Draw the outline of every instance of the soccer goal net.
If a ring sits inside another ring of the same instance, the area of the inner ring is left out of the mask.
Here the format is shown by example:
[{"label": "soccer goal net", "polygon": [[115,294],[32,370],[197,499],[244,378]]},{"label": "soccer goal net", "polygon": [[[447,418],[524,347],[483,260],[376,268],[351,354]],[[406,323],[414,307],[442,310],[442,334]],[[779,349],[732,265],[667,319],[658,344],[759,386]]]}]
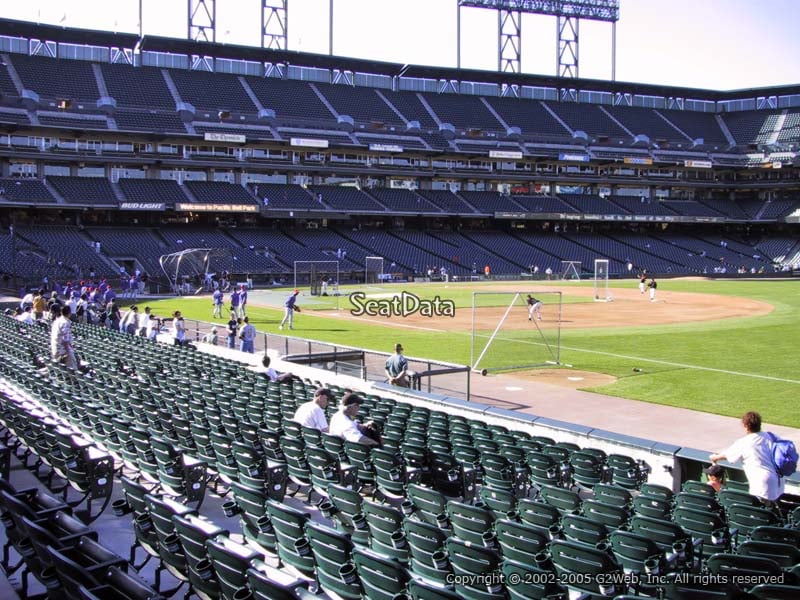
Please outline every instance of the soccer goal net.
[{"label": "soccer goal net", "polygon": [[365,284],[371,284],[380,283],[383,281],[384,269],[384,260],[382,257],[368,256],[365,259]]},{"label": "soccer goal net", "polygon": [[294,261],[294,287],[298,289],[302,287],[307,287],[311,296],[330,296],[338,293],[338,285],[340,277],[339,265],[339,261]]},{"label": "soccer goal net", "polygon": [[218,273],[232,270],[232,256],[230,250],[219,248],[191,248],[177,252],[160,256],[159,264],[169,283],[170,287],[176,294],[183,295],[202,292],[207,273]]},{"label": "soccer goal net", "polygon": [[562,267],[560,278],[562,280],[581,280],[581,261],[561,261]]},{"label": "soccer goal net", "polygon": [[612,301],[613,297],[610,292],[609,287],[609,259],[594,259],[594,301],[599,302],[605,302]]},{"label": "soccer goal net", "polygon": [[528,292],[473,292],[472,304],[471,367],[478,372],[519,370],[560,364],[560,338],[562,307],[562,294],[558,291],[532,291]]}]

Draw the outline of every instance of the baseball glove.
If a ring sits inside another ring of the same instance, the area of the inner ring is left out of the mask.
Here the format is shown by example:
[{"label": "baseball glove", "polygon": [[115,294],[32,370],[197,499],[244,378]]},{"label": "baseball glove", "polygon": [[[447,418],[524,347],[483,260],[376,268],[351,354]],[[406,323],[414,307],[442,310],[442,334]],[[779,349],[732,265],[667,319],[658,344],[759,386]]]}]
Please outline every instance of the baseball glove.
[{"label": "baseball glove", "polygon": [[301,311],[300,307],[296,306],[294,306],[293,309],[295,312],[301,312]]}]

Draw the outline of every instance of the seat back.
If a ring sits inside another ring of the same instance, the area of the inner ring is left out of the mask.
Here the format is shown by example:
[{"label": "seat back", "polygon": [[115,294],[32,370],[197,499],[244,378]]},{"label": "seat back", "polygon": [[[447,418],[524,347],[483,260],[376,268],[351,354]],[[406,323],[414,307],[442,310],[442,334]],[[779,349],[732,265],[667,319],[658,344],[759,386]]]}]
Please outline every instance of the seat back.
[{"label": "seat back", "polygon": [[632,496],[629,490],[617,485],[605,483],[601,483],[594,486],[593,490],[594,496],[594,500],[613,506],[620,507],[627,507],[631,505],[632,500]]},{"label": "seat back", "polygon": [[217,578],[218,579],[222,600],[233,600],[237,590],[247,585],[246,573],[252,562],[261,555],[249,548],[237,543],[225,536],[220,536],[216,538],[207,540],[206,545],[208,556]]},{"label": "seat back", "polygon": [[269,566],[261,560],[255,559],[245,573],[248,586],[253,595],[253,600],[293,600],[312,596],[303,590],[308,586],[308,581],[302,580],[287,573],[286,571]]},{"label": "seat back", "polygon": [[191,515],[173,515],[173,523],[186,557],[188,569],[189,582],[198,594],[202,594],[206,598],[217,598],[220,594],[220,586],[210,561],[206,547],[206,541],[222,535],[228,536],[228,532],[220,528],[209,521],[200,517]]},{"label": "seat back", "polygon": [[452,573],[444,548],[448,532],[437,526],[423,522],[410,519],[405,519],[403,523],[403,529],[409,548],[409,564],[411,572],[415,575],[443,585],[447,585],[447,576]]},{"label": "seat back", "polygon": [[632,508],[634,513],[645,516],[658,519],[669,519],[672,511],[672,503],[658,496],[652,496],[643,493],[632,499]]},{"label": "seat back", "polygon": [[782,568],[787,569],[792,567],[800,563],[800,550],[797,546],[783,543],[763,541],[748,540],[742,543],[737,546],[737,554],[748,556],[754,556],[771,559],[778,563]]},{"label": "seat back", "polygon": [[728,528],[724,520],[719,514],[686,507],[676,507],[673,513],[673,521],[694,537],[703,541],[703,558],[707,558],[713,554],[729,550],[731,546],[731,540]]},{"label": "seat back", "polygon": [[363,591],[365,597],[371,600],[391,600],[398,594],[404,593],[410,577],[408,572],[399,561],[391,559],[367,549],[356,547],[353,551],[352,556]]},{"label": "seat back", "polygon": [[576,515],[565,515],[561,521],[561,527],[564,535],[567,539],[594,546],[606,540],[609,534],[608,527],[587,517]]},{"label": "seat back", "polygon": [[509,520],[503,519],[495,522],[494,529],[497,536],[497,542],[505,559],[512,560],[528,564],[535,564],[535,556],[541,552],[546,551],[549,540],[549,534],[547,529],[536,526]]},{"label": "seat back", "polygon": [[[567,588],[583,593],[609,595],[601,592],[599,583],[603,580],[599,575],[621,574],[621,568],[607,552],[593,548],[581,543],[562,540],[554,540],[550,545],[551,560],[557,573],[568,578],[576,583],[569,584]],[[576,577],[577,573],[583,577]]]},{"label": "seat back", "polygon": [[490,534],[494,518],[489,509],[470,505],[461,502],[449,501],[447,504],[446,510],[454,535],[464,541],[479,545],[483,544],[485,536]]},{"label": "seat back", "polygon": [[353,545],[349,536],[325,526],[310,521],[305,524],[305,532],[311,546],[316,567],[315,574],[320,585],[325,591],[347,599],[360,600],[362,592],[361,583],[351,564]]},{"label": "seat back", "polygon": [[652,539],[643,535],[618,529],[610,533],[609,540],[614,555],[619,563],[625,570],[639,573],[645,571],[645,562],[655,560],[658,567],[663,567],[663,559],[664,553]]},{"label": "seat back", "polygon": [[571,514],[575,514],[579,512],[581,507],[581,499],[578,494],[568,489],[546,485],[541,487],[540,494],[543,499],[549,504],[555,507],[562,515]]},{"label": "seat back", "polygon": [[596,522],[601,523],[610,529],[615,529],[623,526],[628,522],[630,515],[626,508],[618,506],[612,506],[606,503],[591,499],[583,500],[582,507],[582,511],[583,515]]},{"label": "seat back", "polygon": [[[479,592],[482,598],[505,598],[504,587],[500,577],[493,578],[492,575],[498,571],[501,559],[499,554],[493,549],[468,543],[454,538],[449,538],[446,542],[447,553],[454,573],[458,575],[481,575],[485,577],[473,579],[465,578],[464,583],[455,587],[458,594],[468,598],[475,592]],[[485,579],[491,583],[486,584]]]},{"label": "seat back", "polygon": [[725,577],[730,580],[736,577],[745,577],[755,581],[757,577],[767,581],[775,581],[784,574],[781,568],[775,561],[768,558],[757,556],[744,556],[736,554],[717,553],[708,558],[706,562],[706,567],[711,574]]},{"label": "seat back", "polygon": [[551,570],[534,566],[535,563],[522,562],[506,559],[501,563],[501,571],[507,581],[519,581],[517,585],[506,585],[506,590],[511,600],[537,600],[561,598],[567,598],[567,590],[558,584]]},{"label": "seat back", "polygon": [[437,517],[445,513],[447,501],[444,495],[440,492],[434,489],[415,484],[409,484],[406,491],[408,500],[412,502],[420,518],[434,526],[437,522]]},{"label": "seat back", "polygon": [[756,528],[762,526],[767,526],[782,525],[780,515],[771,510],[760,506],[753,506],[742,504],[732,504],[727,507],[726,513],[730,527],[739,529],[740,534],[748,535]]},{"label": "seat back", "polygon": [[547,529],[559,523],[561,514],[556,507],[544,502],[531,499],[521,499],[517,505],[517,511],[521,520],[525,523]]},{"label": "seat back", "polygon": [[310,519],[310,514],[273,500],[267,500],[267,512],[276,536],[278,557],[283,561],[299,570],[303,575],[314,576],[314,559],[307,539],[305,535],[305,525]]}]

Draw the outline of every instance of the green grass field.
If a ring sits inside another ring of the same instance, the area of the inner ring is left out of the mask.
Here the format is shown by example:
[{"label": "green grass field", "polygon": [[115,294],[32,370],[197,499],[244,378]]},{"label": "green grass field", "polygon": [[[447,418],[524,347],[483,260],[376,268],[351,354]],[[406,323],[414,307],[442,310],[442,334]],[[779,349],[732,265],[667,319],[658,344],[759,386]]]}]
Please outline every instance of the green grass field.
[{"label": "green grass field", "polygon": [[[758,410],[771,422],[800,428],[800,413],[793,404],[800,389],[800,376],[795,355],[800,337],[800,281],[664,281],[661,288],[668,290],[736,296],[769,302],[775,308],[769,315],[695,323],[596,329],[563,329],[561,333],[561,361],[581,370],[606,373],[618,378],[616,383],[591,390],[605,394],[737,417],[747,410]],[[435,332],[411,328],[403,329],[303,312],[297,319],[295,334],[302,337],[389,352],[394,341],[402,341],[409,355],[466,364],[470,361],[470,332]],[[454,300],[457,309],[465,310],[471,305],[472,291],[481,289],[479,285],[412,284],[381,287],[383,293],[399,292],[404,289],[429,299],[437,295]],[[162,316],[180,307],[186,318],[210,321],[211,305],[209,298],[182,298],[149,303]],[[283,311],[278,306],[287,292],[275,291],[275,308],[250,307],[247,314],[258,329],[275,333]],[[302,297],[301,306],[323,308],[336,305],[333,298],[314,299]],[[519,289],[546,289],[546,282],[520,283]],[[587,298],[564,293],[563,303],[586,302]],[[347,297],[339,298],[341,310],[351,309]],[[342,288],[343,294],[358,289]],[[393,319],[394,323],[402,325],[403,319]],[[628,281],[617,285],[634,285]]]}]

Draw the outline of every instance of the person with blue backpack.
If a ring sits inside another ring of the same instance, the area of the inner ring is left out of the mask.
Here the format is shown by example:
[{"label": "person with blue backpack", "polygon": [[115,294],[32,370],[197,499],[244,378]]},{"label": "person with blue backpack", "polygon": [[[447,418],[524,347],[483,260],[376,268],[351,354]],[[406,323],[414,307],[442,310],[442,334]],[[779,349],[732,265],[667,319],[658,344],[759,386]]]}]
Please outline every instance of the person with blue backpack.
[{"label": "person with blue backpack", "polygon": [[[749,493],[762,499],[768,505],[772,505],[784,492],[784,476],[789,475],[796,469],[796,450],[794,467],[787,463],[787,449],[780,444],[786,440],[779,440],[771,433],[761,431],[762,420],[759,413],[751,411],[742,416],[742,422],[746,435],[738,439],[728,448],[720,453],[710,455],[710,461],[715,464],[720,461],[727,461],[731,463],[742,461],[744,470],[749,486]],[[794,445],[788,442],[793,450]]]}]

